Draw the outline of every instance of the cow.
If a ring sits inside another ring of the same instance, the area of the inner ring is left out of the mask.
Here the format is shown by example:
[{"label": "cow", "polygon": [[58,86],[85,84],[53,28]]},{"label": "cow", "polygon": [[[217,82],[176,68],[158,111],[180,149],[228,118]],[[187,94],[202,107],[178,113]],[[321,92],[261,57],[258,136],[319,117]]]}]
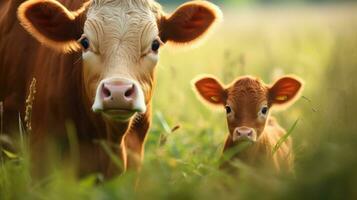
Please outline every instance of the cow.
[{"label": "cow", "polygon": [[[286,131],[281,127],[275,118],[270,115],[270,110],[276,107],[280,108],[288,106],[298,99],[303,87],[303,83],[300,78],[293,76],[284,76],[279,79],[272,85],[266,85],[260,80],[251,76],[247,76],[239,77],[226,87],[218,79],[209,75],[200,77],[193,81],[193,85],[197,95],[204,102],[216,107],[218,106],[225,109],[229,133],[223,149],[223,154],[228,152],[233,153],[232,159],[238,159],[244,163],[253,166],[259,166],[263,164],[270,163],[276,172],[284,171],[289,173],[293,172],[294,160],[294,156],[292,148],[292,141],[290,137],[285,140],[277,151],[273,153],[273,149],[281,137],[285,135]],[[231,164],[231,160],[225,161],[226,157],[220,167],[229,171],[236,171]]]},{"label": "cow", "polygon": [[[193,44],[207,35],[215,24],[221,21],[222,13],[216,5],[206,1],[193,1],[182,4],[171,15],[165,14],[159,3],[152,0],[26,0],[9,0],[0,2],[0,99],[4,108],[4,131],[9,134],[18,130],[18,120],[19,112],[23,122],[25,113],[25,102],[32,79],[36,80],[36,92],[31,103],[31,131],[29,135],[31,158],[34,168],[34,174],[46,174],[45,158],[50,156],[48,149],[59,149],[64,162],[68,161],[70,151],[78,153],[79,160],[77,170],[79,176],[100,172],[106,177],[111,177],[127,169],[138,169],[142,161],[144,145],[151,122],[151,102],[155,80],[155,67],[158,61],[160,47],[167,43],[179,46]],[[75,138],[71,141],[78,141],[73,143],[67,138]]]}]

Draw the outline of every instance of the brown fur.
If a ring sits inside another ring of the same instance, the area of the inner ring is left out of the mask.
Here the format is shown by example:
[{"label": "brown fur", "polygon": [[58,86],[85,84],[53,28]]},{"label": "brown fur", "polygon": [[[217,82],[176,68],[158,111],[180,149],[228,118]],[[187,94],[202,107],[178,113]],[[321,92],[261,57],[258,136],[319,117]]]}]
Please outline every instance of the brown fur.
[{"label": "brown fur", "polygon": [[[151,121],[151,111],[150,104],[155,77],[155,72],[138,77],[140,82],[145,82],[145,98],[147,105],[146,113],[138,114],[128,122],[122,122],[112,121],[92,112],[91,107],[92,102],[88,98],[85,90],[87,86],[83,79],[82,56],[75,41],[79,38],[82,32],[86,5],[84,0],[60,0],[59,4],[53,0],[40,1],[47,3],[51,6],[55,4],[60,5],[57,14],[53,13],[44,16],[41,13],[35,18],[38,13],[29,13],[25,11],[39,0],[30,0],[20,6],[23,0],[10,0],[0,3],[0,101],[4,101],[4,132],[9,133],[17,132],[18,113],[24,118],[25,102],[30,82],[33,78],[37,79],[37,91],[33,105],[32,116],[32,132],[30,136],[30,143],[33,162],[36,168],[35,173],[44,174],[48,166],[45,162],[50,155],[49,149],[51,142],[59,146],[64,161],[69,157],[70,151],[67,130],[68,125],[73,124],[77,134],[79,155],[79,163],[78,170],[80,175],[96,172],[102,172],[105,176],[110,177],[126,168],[126,165],[137,169],[142,159],[145,140]],[[123,162],[122,168],[115,165],[102,147],[100,141],[104,141],[110,148],[112,152],[120,157]],[[161,25],[163,21],[158,17],[165,17],[157,3],[153,2],[152,9]],[[58,23],[55,32],[41,25],[54,22],[48,20],[53,20]],[[211,24],[206,22],[206,28],[199,30],[200,34],[190,38],[195,39],[209,28]],[[21,26],[16,14],[19,6],[18,14],[23,26]],[[160,33],[166,32],[160,27]],[[41,45],[33,37],[45,45]],[[31,25],[27,19],[31,19]]]},{"label": "brown fur", "polygon": [[[269,162],[274,166],[276,170],[292,171],[293,167],[293,162],[292,141],[289,137],[281,146],[273,156],[272,150],[278,141],[286,132],[283,128],[281,128],[276,120],[268,114],[265,117],[260,115],[261,106],[267,106],[269,109],[275,105],[291,103],[298,97],[298,94],[301,90],[302,83],[299,79],[287,76],[280,79],[271,86],[266,85],[259,80],[249,76],[241,77],[228,86],[224,87],[213,77],[207,77],[201,78],[195,82],[195,86],[200,96],[211,104],[229,106],[232,111],[227,114],[227,121],[230,134],[228,136],[226,140],[223,153],[239,145],[243,141],[234,141],[234,132],[237,127],[248,127],[254,129],[257,135],[257,139],[253,144],[243,151],[233,157],[238,158],[248,164],[253,165],[258,165]],[[221,166],[224,168],[231,168],[228,161]]]},{"label": "brown fur", "polygon": [[[269,167],[274,167],[277,172],[281,171],[288,172],[293,172],[294,164],[294,156],[292,148],[292,139],[289,137],[280,147],[273,156],[272,152],[273,148],[279,140],[286,132],[278,123],[274,117],[270,117],[261,134],[260,138],[252,145],[243,150],[243,151],[232,157],[232,159],[238,159],[251,166],[257,167],[261,165],[266,165]],[[239,145],[239,142],[233,142],[231,134],[229,134],[225,142],[223,153]],[[221,168],[224,169],[233,170],[229,161],[222,163]]]},{"label": "brown fur", "polygon": [[[35,0],[24,2],[18,9],[18,17],[25,29],[33,35],[37,37],[40,42],[45,43],[51,47],[60,51],[68,52],[74,50],[78,50],[81,48],[74,39],[79,39],[82,33],[82,29],[86,13],[85,10],[89,3],[85,3],[85,4],[75,11],[69,12],[63,5],[59,3],[55,0]],[[55,10],[52,12],[44,12],[42,11],[48,9]],[[56,27],[48,27],[48,24],[56,24]],[[41,2],[41,4],[36,4],[37,2]]]}]

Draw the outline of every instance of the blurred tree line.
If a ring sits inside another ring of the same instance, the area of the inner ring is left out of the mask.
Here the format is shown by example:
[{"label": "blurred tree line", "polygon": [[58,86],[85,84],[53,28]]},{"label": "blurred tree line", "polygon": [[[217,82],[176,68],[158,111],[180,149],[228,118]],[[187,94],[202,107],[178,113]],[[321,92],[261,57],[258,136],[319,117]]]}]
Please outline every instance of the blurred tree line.
[{"label": "blurred tree line", "polygon": [[[350,2],[357,2],[357,0],[210,0],[208,1],[214,2],[218,4],[227,4],[225,3],[232,4],[252,3],[259,4],[277,4],[296,3],[331,3]],[[175,5],[183,3],[188,1],[190,0],[156,0],[159,2],[165,4],[175,4]]]}]

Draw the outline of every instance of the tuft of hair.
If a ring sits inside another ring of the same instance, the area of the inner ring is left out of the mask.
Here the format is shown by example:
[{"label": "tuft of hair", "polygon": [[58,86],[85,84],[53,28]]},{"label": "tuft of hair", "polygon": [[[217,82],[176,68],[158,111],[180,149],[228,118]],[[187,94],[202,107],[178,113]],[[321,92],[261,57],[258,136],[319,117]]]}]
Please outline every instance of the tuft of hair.
[{"label": "tuft of hair", "polygon": [[64,41],[57,41],[49,39],[37,30],[30,21],[27,16],[29,9],[37,4],[42,3],[46,3],[54,5],[60,8],[63,12],[70,20],[74,21],[78,15],[86,9],[89,4],[89,2],[84,3],[82,7],[76,11],[70,11],[60,3],[55,0],[28,0],[20,5],[17,11],[17,15],[21,25],[35,38],[41,43],[57,51],[67,53],[80,50],[81,48],[80,44],[76,40]]}]

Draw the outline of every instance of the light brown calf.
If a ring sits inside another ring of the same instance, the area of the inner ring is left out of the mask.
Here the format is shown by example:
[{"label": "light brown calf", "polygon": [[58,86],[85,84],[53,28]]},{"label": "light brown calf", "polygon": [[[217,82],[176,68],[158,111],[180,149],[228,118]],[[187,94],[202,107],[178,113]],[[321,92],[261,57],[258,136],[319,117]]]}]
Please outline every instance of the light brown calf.
[{"label": "light brown calf", "polygon": [[[223,152],[225,153],[245,141],[249,141],[253,144],[243,151],[237,153],[233,158],[238,158],[247,164],[256,166],[265,163],[267,161],[273,164],[277,171],[283,170],[291,171],[293,168],[293,160],[292,143],[291,138],[287,139],[273,155],[272,150],[276,143],[286,132],[270,114],[271,107],[285,106],[289,105],[297,99],[302,89],[302,80],[291,76],[284,76],[277,81],[271,86],[265,84],[261,81],[255,78],[248,76],[237,78],[230,86],[223,86],[215,77],[204,77],[197,79],[194,83],[197,92],[204,101],[212,105],[224,107],[227,113],[228,128],[230,133],[226,140]],[[222,167],[227,167],[227,163],[224,163]]]}]

